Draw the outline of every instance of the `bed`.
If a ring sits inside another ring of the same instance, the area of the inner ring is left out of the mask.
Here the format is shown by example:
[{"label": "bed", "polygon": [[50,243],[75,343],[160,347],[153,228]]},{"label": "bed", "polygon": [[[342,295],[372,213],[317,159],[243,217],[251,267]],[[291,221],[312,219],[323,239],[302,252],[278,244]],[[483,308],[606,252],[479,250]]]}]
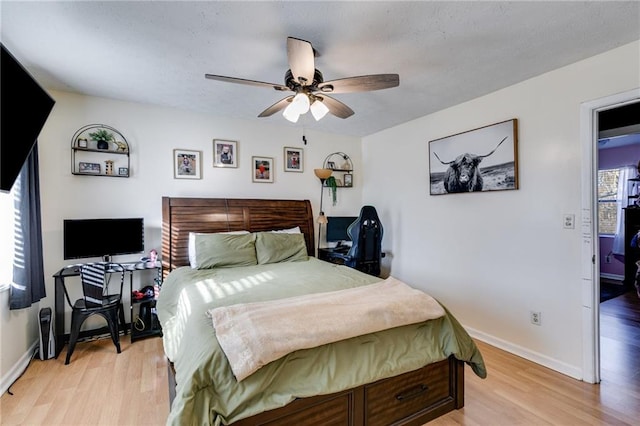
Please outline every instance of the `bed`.
[{"label": "bed", "polygon": [[[441,318],[359,336],[312,348],[298,350],[263,366],[242,380],[237,380],[219,343],[207,312],[213,308],[245,303],[259,303],[311,293],[339,291],[373,285],[383,280],[343,266],[314,259],[314,222],[310,202],[306,200],[277,200],[162,197],[162,258],[164,281],[158,302],[158,314],[163,330],[163,343],[169,363],[169,389],[172,407],[166,424],[225,424],[250,425],[269,424],[420,425],[464,405],[464,367],[466,362],[479,377],[487,375],[481,354],[466,332],[447,310]],[[305,256],[288,261],[241,266],[194,269],[189,266],[189,233],[230,233],[242,231],[256,235],[275,230],[288,230],[299,229]]]}]

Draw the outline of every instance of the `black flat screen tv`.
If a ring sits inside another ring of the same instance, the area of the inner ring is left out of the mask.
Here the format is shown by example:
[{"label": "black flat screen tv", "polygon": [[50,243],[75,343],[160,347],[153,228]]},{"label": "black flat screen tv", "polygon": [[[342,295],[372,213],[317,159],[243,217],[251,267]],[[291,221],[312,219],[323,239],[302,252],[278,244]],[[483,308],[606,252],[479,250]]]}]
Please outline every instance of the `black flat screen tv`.
[{"label": "black flat screen tv", "polygon": [[109,218],[107,219],[70,219],[64,220],[63,235],[64,260],[73,259],[131,254],[144,252],[144,223],[143,218]]},{"label": "black flat screen tv", "polygon": [[347,233],[348,227],[359,217],[343,216],[327,216],[328,224],[327,222],[326,240],[329,242],[333,242],[350,241],[351,239]]},{"label": "black flat screen tv", "polygon": [[40,133],[53,107],[55,102],[37,82],[3,45],[1,45],[0,76],[0,191],[10,191],[25,161],[33,148]]}]

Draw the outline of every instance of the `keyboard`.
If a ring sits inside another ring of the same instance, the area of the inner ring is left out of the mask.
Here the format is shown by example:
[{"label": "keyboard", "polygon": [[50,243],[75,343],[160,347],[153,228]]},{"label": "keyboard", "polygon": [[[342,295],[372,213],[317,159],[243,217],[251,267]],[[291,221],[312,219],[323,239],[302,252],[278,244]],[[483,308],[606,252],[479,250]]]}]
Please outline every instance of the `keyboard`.
[{"label": "keyboard", "polygon": [[347,254],[349,251],[351,247],[349,246],[341,246],[334,248],[332,251],[335,253],[343,254]]}]

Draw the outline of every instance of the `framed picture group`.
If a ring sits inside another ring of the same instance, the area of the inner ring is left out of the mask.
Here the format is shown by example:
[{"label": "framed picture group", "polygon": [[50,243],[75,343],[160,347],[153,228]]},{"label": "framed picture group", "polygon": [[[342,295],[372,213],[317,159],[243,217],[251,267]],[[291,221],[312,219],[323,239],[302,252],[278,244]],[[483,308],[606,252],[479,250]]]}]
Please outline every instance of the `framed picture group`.
[{"label": "framed picture group", "polygon": [[[174,179],[202,179],[202,151],[186,149],[173,149],[173,157]],[[223,139],[213,139],[213,152],[212,166],[216,168],[239,168],[238,141]],[[252,182],[259,183],[274,183],[275,158],[266,156],[251,156],[251,168]],[[304,148],[284,146],[282,159],[285,172],[293,172],[300,173],[304,172]],[[88,166],[84,173],[99,173],[99,164],[97,171]],[[351,180],[345,179],[345,186],[351,186]],[[119,169],[119,174],[126,174],[128,170]]]}]

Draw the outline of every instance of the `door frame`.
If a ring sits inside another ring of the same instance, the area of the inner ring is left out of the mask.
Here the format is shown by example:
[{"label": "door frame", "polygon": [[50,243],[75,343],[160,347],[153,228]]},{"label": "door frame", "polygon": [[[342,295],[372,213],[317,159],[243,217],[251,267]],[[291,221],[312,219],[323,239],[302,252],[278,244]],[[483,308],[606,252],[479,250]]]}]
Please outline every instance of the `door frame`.
[{"label": "door frame", "polygon": [[599,383],[601,379],[600,375],[600,351],[599,300],[600,286],[599,282],[600,268],[598,225],[597,186],[598,158],[598,127],[597,112],[611,109],[635,102],[640,101],[640,87],[632,90],[582,103],[580,107],[580,137],[582,152],[581,241],[582,252],[581,285],[583,337],[583,380],[590,383]]}]

